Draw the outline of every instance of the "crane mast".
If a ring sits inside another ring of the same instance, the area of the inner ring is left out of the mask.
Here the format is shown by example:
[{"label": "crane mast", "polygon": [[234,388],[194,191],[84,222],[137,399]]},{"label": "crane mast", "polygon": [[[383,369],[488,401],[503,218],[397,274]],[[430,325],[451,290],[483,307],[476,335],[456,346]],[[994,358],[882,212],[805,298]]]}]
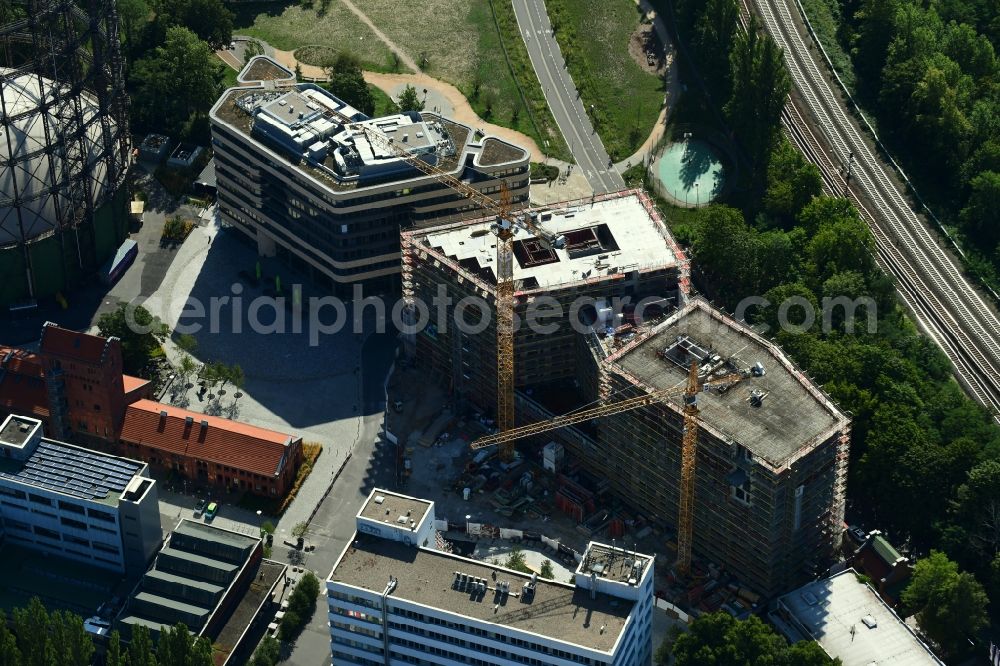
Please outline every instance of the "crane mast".
[{"label": "crane mast", "polygon": [[693,530],[693,520],[695,497],[695,474],[697,453],[698,423],[698,411],[697,398],[699,390],[698,367],[697,363],[692,363],[688,375],[687,385],[684,395],[683,422],[679,498],[676,571],[682,576],[687,576],[690,571]]},{"label": "crane mast", "polygon": [[701,391],[715,387],[721,391],[727,390],[747,376],[747,372],[737,372],[702,382],[699,378],[698,362],[692,362],[684,385],[659,390],[581,411],[570,413],[547,420],[505,430],[479,438],[470,444],[473,451],[493,445],[509,444],[518,439],[551,431],[560,428],[662,402],[674,396],[683,395],[683,424],[678,515],[677,559],[676,568],[678,573],[685,576],[690,572],[692,542],[698,431],[699,427],[697,398]]},{"label": "crane mast", "polygon": [[[510,431],[514,426],[514,311],[516,302],[513,273],[513,239],[520,226],[540,238],[546,244],[559,247],[560,238],[542,229],[527,216],[521,215],[516,221],[513,214],[509,190],[505,181],[501,183],[500,201],[485,195],[468,184],[428,163],[401,147],[379,130],[363,125],[363,132],[369,141],[389,150],[408,164],[443,183],[473,202],[498,216],[493,231],[497,238],[496,303],[497,381],[497,425],[500,431]],[[514,438],[500,443],[500,458],[507,463],[514,458]]]}]

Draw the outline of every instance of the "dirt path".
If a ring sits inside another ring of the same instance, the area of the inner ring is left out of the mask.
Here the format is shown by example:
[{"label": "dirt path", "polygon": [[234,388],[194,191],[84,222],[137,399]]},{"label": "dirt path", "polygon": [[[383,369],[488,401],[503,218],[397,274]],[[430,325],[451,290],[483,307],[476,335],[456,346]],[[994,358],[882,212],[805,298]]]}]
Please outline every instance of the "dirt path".
[{"label": "dirt path", "polygon": [[381,31],[369,18],[366,14],[362,11],[350,0],[341,0],[342,4],[352,11],[362,22],[366,24],[383,43],[393,52],[399,57],[401,63],[407,67],[412,73],[421,71],[415,61]]},{"label": "dirt path", "polygon": [[[614,165],[619,172],[623,172],[629,167],[644,161],[662,137],[666,127],[667,115],[677,101],[681,93],[681,86],[679,78],[679,69],[676,62],[676,51],[662,18],[657,13],[654,17],[653,27],[664,50],[662,64],[657,68],[664,72],[665,84],[665,104],[650,134],[639,149],[627,158]],[[636,3],[645,14],[654,11],[647,0],[636,0]]]}]

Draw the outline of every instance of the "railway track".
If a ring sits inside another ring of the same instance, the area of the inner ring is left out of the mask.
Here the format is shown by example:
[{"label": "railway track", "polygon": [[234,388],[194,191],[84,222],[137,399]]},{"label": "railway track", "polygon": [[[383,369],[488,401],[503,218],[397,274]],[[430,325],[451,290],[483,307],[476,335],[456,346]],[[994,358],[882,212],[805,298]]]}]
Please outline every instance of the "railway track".
[{"label": "railway track", "polygon": [[[1000,320],[965,278],[950,255],[942,249],[889,178],[878,159],[849,118],[840,101],[812,57],[785,0],[753,0],[767,30],[783,50],[791,77],[814,121],[810,123],[794,104],[788,104],[781,117],[786,131],[805,156],[820,168],[827,193],[850,197],[870,226],[875,240],[876,259],[896,278],[898,292],[926,332],[951,359],[960,382],[975,399],[1000,415]],[[840,167],[848,164],[850,154],[855,157],[850,192]],[[831,149],[828,153],[813,126]]]}]

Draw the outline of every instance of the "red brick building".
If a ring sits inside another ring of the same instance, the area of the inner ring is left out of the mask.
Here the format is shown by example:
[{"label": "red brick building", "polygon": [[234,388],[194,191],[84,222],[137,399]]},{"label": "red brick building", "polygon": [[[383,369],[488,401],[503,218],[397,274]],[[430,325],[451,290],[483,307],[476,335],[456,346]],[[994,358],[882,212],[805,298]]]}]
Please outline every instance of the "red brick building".
[{"label": "red brick building", "polygon": [[149,463],[152,469],[173,472],[193,483],[225,490],[237,490],[270,497],[282,497],[292,486],[303,457],[301,438],[147,400],[139,400],[126,407],[119,451],[124,455]]},{"label": "red brick building", "polygon": [[149,381],[123,374],[121,344],[117,338],[105,338],[69,330],[47,321],[42,329],[38,353],[32,353],[21,349],[0,347],[0,418],[12,413],[32,416],[43,421],[48,436],[58,439],[96,444],[116,442],[127,404],[149,395]]}]

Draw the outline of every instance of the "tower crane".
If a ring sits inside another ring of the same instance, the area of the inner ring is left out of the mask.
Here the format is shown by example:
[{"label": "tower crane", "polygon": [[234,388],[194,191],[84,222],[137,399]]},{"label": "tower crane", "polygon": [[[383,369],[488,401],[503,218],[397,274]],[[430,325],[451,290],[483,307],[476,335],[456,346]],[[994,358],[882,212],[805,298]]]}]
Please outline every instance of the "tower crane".
[{"label": "tower crane", "polygon": [[500,432],[477,439],[470,445],[473,450],[481,449],[495,444],[502,446],[515,440],[602,417],[622,413],[630,410],[663,402],[674,396],[683,395],[683,431],[681,451],[681,474],[678,513],[677,559],[676,568],[679,574],[685,576],[689,573],[691,561],[697,441],[699,424],[697,399],[700,392],[714,387],[722,391],[727,390],[744,378],[748,373],[739,372],[704,381],[699,380],[699,367],[697,362],[692,362],[688,372],[686,384],[650,392],[640,396],[625,399]]},{"label": "tower crane", "polygon": [[[497,239],[496,274],[497,417],[496,422],[501,432],[514,428],[514,352],[513,348],[515,296],[513,273],[513,239],[520,228],[537,237],[551,249],[564,246],[564,239],[541,228],[527,215],[514,215],[506,182],[501,185],[501,196],[499,202],[452,175],[430,164],[399,145],[382,131],[367,125],[361,125],[361,129],[369,142],[391,152],[411,166],[443,183],[482,208],[495,214],[497,218],[491,229]],[[500,444],[500,459],[510,462],[514,456],[514,439],[509,439]]]}]

